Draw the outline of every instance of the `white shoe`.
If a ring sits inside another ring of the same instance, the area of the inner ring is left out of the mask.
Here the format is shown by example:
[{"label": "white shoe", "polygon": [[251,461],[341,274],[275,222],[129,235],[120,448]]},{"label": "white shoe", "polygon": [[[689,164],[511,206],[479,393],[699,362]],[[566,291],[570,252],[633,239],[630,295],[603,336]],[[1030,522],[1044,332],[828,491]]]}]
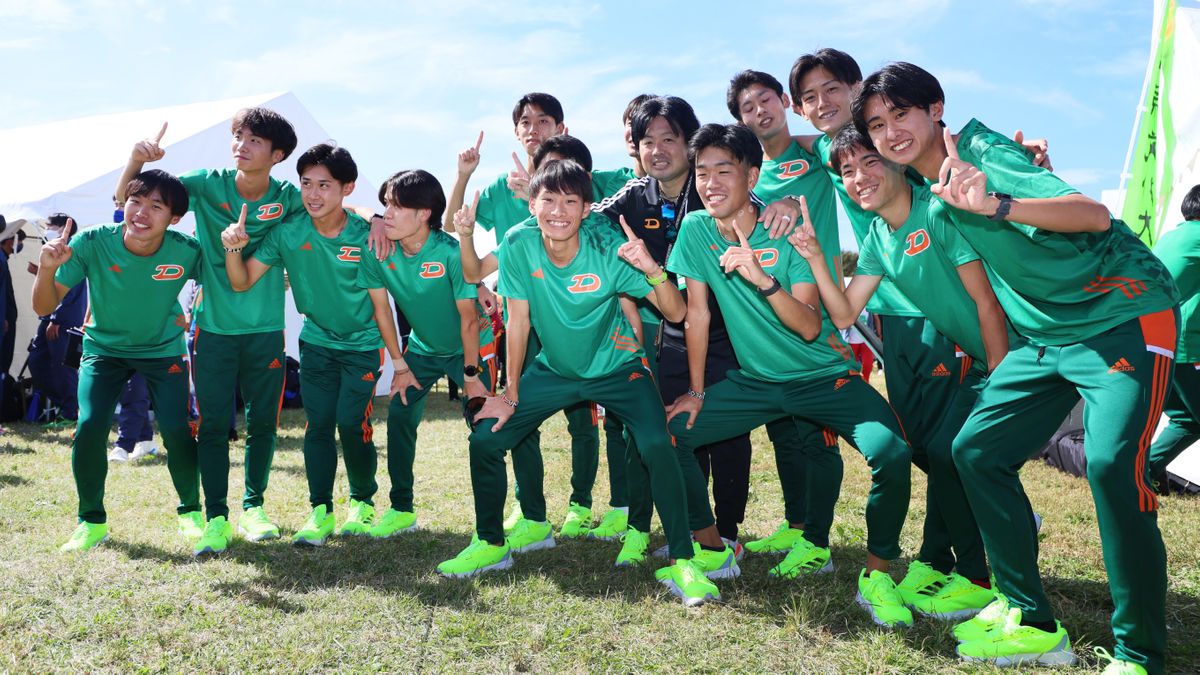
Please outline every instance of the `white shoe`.
[{"label": "white shoe", "polygon": [[140,441],[136,443],[132,453],[129,454],[128,459],[133,460],[137,460],[143,457],[157,455],[158,449],[151,439],[146,441]]},{"label": "white shoe", "polygon": [[125,462],[129,460],[130,456],[128,452],[118,446],[114,446],[108,457],[108,462]]}]

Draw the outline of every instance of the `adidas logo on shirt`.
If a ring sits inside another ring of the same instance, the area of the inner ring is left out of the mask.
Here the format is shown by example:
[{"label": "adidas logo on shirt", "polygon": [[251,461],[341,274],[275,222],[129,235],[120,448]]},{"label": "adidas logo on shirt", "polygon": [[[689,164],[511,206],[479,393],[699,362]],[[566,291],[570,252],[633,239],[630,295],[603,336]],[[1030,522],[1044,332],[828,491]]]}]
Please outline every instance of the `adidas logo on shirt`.
[{"label": "adidas logo on shirt", "polygon": [[276,358],[269,364],[268,369],[278,369],[282,367],[280,360]]},{"label": "adidas logo on shirt", "polygon": [[177,374],[183,372],[182,368],[177,364],[172,364],[167,371],[170,374]]},{"label": "adidas logo on shirt", "polygon": [[940,363],[931,371],[931,376],[936,377],[947,377],[951,375],[951,372],[946,368],[944,364]]},{"label": "adidas logo on shirt", "polygon": [[1130,364],[1123,356],[1115,362],[1108,370],[1109,373],[1124,372],[1131,372],[1135,371],[1135,367]]},{"label": "adidas logo on shirt", "polygon": [[368,372],[361,378],[363,381],[374,382],[375,378],[374,373]]}]

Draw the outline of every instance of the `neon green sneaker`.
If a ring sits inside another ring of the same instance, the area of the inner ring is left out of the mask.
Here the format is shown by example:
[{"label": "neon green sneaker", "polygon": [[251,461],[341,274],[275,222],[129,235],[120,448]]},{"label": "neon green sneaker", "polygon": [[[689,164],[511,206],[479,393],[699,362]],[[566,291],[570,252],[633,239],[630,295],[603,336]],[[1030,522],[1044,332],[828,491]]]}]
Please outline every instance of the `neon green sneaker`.
[{"label": "neon green sneaker", "polygon": [[80,521],[68,541],[61,545],[59,550],[64,553],[91,550],[107,539],[108,532],[107,523],[89,523],[85,521]]},{"label": "neon green sneaker", "polygon": [[523,514],[519,502],[514,504],[513,509],[503,523],[504,532],[506,536],[511,533],[519,521],[523,519]]},{"label": "neon green sneaker", "polygon": [[255,542],[280,538],[280,532],[277,526],[271,522],[262,506],[257,506],[244,511],[239,521],[238,530],[248,541]]},{"label": "neon green sneaker", "polygon": [[818,547],[807,539],[801,538],[783,560],[769,571],[770,575],[782,578],[792,579],[804,574],[823,574],[832,572],[834,568],[831,559],[831,553],[829,547]]},{"label": "neon green sneaker", "polygon": [[347,518],[337,529],[337,535],[367,535],[375,522],[375,510],[371,504],[351,499]]},{"label": "neon green sneaker", "polygon": [[747,551],[757,554],[773,553],[780,554],[790,552],[797,542],[803,538],[803,530],[791,527],[790,523],[785,520],[774,533],[764,538],[747,542],[744,546]]},{"label": "neon green sneaker", "polygon": [[1071,650],[1069,636],[1060,623],[1056,621],[1056,632],[1043,631],[1034,627],[1021,625],[1022,613],[1019,607],[1010,607],[1004,619],[1004,623],[978,640],[958,644],[957,653],[963,660],[987,662],[1000,667],[1034,663],[1047,666],[1072,665],[1077,661]]},{"label": "neon green sneaker", "polygon": [[580,538],[586,536],[592,525],[592,510],[576,503],[572,502],[564,519],[559,531],[559,535],[565,538]]},{"label": "neon green sneaker", "polygon": [[545,549],[554,548],[556,544],[553,534],[552,526],[546,521],[539,522],[521,518],[514,526],[510,535],[506,538],[506,542],[512,553],[525,553]]},{"label": "neon green sneaker", "polygon": [[740,570],[733,549],[726,545],[723,551],[710,551],[702,548],[698,542],[693,542],[694,555],[692,559],[693,565],[702,571],[708,579],[730,579],[740,577]]},{"label": "neon green sneaker", "polygon": [[609,541],[618,539],[629,528],[627,508],[612,508],[604,515],[598,525],[590,529],[587,536],[592,539]]},{"label": "neon green sneaker", "polygon": [[178,527],[178,531],[181,535],[190,540],[198,540],[204,535],[205,522],[202,514],[198,511],[178,515],[177,519]]},{"label": "neon green sneaker", "polygon": [[983,588],[957,573],[947,574],[945,583],[936,588],[929,587],[929,592],[918,593],[912,601],[908,601],[901,592],[901,596],[916,613],[940,620],[955,620],[960,621],[976,615],[996,598],[993,590]]},{"label": "neon green sneaker", "polygon": [[510,568],[514,565],[508,544],[496,546],[479,539],[476,535],[470,544],[454,558],[440,563],[437,567],[437,571],[444,576],[452,578],[469,578],[485,572]]},{"label": "neon green sneaker", "polygon": [[1007,598],[998,592],[994,591],[993,601],[973,617],[955,626],[952,631],[956,639],[960,642],[970,642],[982,639],[990,632],[1003,624],[1009,608]]},{"label": "neon green sneaker", "polygon": [[705,575],[704,571],[692,560],[678,560],[676,564],[658,569],[655,574],[657,580],[666,586],[671,592],[682,600],[684,605],[690,607],[701,605],[708,600],[721,601],[719,590]]},{"label": "neon green sneaker", "polygon": [[1110,654],[1108,651],[1101,647],[1095,647],[1093,651],[1096,657],[1102,662],[1107,661],[1107,664],[1101,675],[1147,675],[1147,670],[1139,664],[1118,659]]},{"label": "neon green sneaker", "polygon": [[323,546],[327,538],[335,531],[335,516],[330,513],[325,505],[321,505],[314,508],[305,522],[293,536],[292,543],[298,545]]},{"label": "neon green sneaker", "polygon": [[202,536],[195,544],[193,550],[193,556],[200,556],[204,554],[219,554],[225,552],[232,537],[232,528],[225,516],[220,516],[208,520]]},{"label": "neon green sneaker", "polygon": [[379,521],[378,523],[369,529],[368,534],[375,538],[387,538],[405,532],[417,529],[415,512],[404,512],[393,509],[389,509]]},{"label": "neon green sneaker", "polygon": [[911,606],[918,601],[923,593],[929,596],[933,595],[948,582],[949,577],[935,569],[927,563],[919,560],[913,560],[909,565],[906,575],[898,585],[896,589],[904,603]]},{"label": "neon green sneaker", "polygon": [[614,566],[618,567],[638,565],[646,561],[646,554],[649,544],[649,534],[637,530],[630,526],[620,537],[623,543],[621,550],[616,559]]},{"label": "neon green sneaker", "polygon": [[864,568],[860,573],[856,602],[868,611],[874,623],[889,628],[910,626],[914,623],[911,611],[904,604],[896,590],[895,583],[888,573],[875,569],[868,576]]}]

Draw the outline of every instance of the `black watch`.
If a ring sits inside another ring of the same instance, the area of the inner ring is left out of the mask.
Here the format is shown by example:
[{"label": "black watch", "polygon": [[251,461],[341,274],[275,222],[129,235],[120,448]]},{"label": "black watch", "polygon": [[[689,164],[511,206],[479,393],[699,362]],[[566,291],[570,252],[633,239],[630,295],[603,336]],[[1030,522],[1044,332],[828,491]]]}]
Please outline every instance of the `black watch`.
[{"label": "black watch", "polygon": [[481,371],[479,367],[475,365],[468,365],[464,367],[463,374],[467,377],[477,377]]},{"label": "black watch", "polygon": [[771,285],[765,289],[757,289],[760,296],[765,298],[769,297],[777,292],[782,288],[781,284],[774,275],[770,275]]},{"label": "black watch", "polygon": [[995,213],[987,217],[990,221],[999,222],[1006,220],[1011,208],[1013,201],[1013,197],[1008,194],[996,192],[989,192],[988,196],[996,198],[1000,201]]}]

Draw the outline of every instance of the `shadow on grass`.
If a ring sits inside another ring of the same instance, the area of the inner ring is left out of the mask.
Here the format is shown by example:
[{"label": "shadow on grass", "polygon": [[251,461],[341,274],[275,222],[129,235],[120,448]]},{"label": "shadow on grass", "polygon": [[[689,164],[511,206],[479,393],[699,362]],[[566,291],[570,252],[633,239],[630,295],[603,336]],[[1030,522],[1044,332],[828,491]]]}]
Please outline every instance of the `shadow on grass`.
[{"label": "shadow on grass", "polygon": [[37,451],[28,445],[14,444],[13,439],[6,436],[0,442],[0,455],[8,454],[13,455],[33,454]]},{"label": "shadow on grass", "polygon": [[0,488],[5,487],[25,485],[29,483],[29,480],[20,476],[4,474],[0,474]]}]

